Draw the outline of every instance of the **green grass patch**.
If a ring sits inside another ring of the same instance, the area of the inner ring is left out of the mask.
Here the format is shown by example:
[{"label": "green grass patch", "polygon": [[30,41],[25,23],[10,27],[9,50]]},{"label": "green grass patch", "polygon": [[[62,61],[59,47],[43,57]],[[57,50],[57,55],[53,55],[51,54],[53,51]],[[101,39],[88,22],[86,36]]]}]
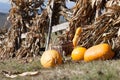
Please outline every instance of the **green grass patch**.
[{"label": "green grass patch", "polygon": [[40,63],[39,58],[34,58],[32,62],[28,62],[26,64],[25,62],[21,60],[22,61],[15,60],[17,59],[12,59],[1,61],[0,62],[0,71],[3,71],[18,72],[20,73],[28,71],[39,71],[40,73],[39,75],[35,76],[18,77],[14,79],[6,78],[1,72],[0,76],[0,80],[119,80],[120,78],[120,60],[115,60],[99,61],[95,61],[87,63],[83,61],[79,62],[80,63],[71,62],[67,62],[63,64],[53,68],[47,69],[43,68]]}]

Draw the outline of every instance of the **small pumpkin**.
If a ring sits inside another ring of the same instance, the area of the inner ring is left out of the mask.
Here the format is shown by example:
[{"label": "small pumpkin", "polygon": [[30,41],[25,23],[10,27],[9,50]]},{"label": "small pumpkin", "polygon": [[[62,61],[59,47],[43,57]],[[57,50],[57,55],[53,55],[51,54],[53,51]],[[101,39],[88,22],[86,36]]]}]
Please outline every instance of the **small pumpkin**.
[{"label": "small pumpkin", "polygon": [[72,43],[73,41],[73,46],[76,47],[79,39],[79,37],[82,31],[82,28],[80,27],[79,26],[76,30],[74,37]]},{"label": "small pumpkin", "polygon": [[78,46],[79,47],[75,47],[72,52],[71,57],[73,61],[79,61],[84,59],[84,54],[86,50],[86,48]]},{"label": "small pumpkin", "polygon": [[62,63],[62,57],[58,51],[54,50],[49,50],[45,51],[42,55],[40,60],[41,64],[44,68],[48,68],[53,67]]},{"label": "small pumpkin", "polygon": [[111,50],[111,46],[110,45],[106,43],[101,43],[103,44],[100,44],[93,46],[86,50],[84,57],[84,61],[88,62],[91,61],[101,59],[101,60],[105,60],[113,58],[113,57],[115,53]]}]

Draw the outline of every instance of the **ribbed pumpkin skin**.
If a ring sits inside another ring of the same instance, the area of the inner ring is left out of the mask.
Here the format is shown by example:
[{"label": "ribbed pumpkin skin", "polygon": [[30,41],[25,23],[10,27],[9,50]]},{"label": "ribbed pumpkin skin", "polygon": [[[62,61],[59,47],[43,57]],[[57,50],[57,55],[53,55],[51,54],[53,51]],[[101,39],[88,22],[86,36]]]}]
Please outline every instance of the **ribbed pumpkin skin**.
[{"label": "ribbed pumpkin skin", "polygon": [[47,50],[49,51],[45,51],[41,57],[40,61],[42,66],[45,68],[48,68],[53,67],[57,65],[62,63],[62,56],[57,52],[59,51],[53,50]]},{"label": "ribbed pumpkin skin", "polygon": [[92,47],[90,47],[90,48],[86,50],[84,57],[84,61],[86,61],[86,62],[100,59],[103,60],[111,59],[114,55],[114,53],[111,49],[111,48],[108,44],[104,43],[102,44],[96,45]]},{"label": "ribbed pumpkin skin", "polygon": [[78,47],[74,48],[74,50],[72,52],[71,57],[73,61],[79,61],[84,59],[84,54],[86,50],[86,48],[82,47]]}]

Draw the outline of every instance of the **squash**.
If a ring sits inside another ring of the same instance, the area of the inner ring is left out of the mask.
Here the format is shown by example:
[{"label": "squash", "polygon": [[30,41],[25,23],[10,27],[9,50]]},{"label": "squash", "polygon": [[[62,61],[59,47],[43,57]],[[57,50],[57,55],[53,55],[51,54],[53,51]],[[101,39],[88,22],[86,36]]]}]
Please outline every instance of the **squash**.
[{"label": "squash", "polygon": [[62,63],[62,57],[58,51],[54,50],[49,50],[45,51],[42,55],[40,60],[41,64],[44,68],[48,68],[53,67]]},{"label": "squash", "polygon": [[76,47],[79,39],[79,36],[77,35],[75,35],[73,39],[73,46]]},{"label": "squash", "polygon": [[76,30],[74,37],[72,43],[73,41],[73,46],[76,47],[79,39],[79,37],[82,31],[82,28],[80,27],[79,26]]},{"label": "squash", "polygon": [[72,52],[71,55],[71,57],[73,61],[77,61],[84,60],[84,54],[86,50],[86,48],[78,46],[79,47],[75,47]]},{"label": "squash", "polygon": [[112,51],[110,45],[106,43],[104,43],[97,45],[93,46],[86,50],[84,57],[84,61],[87,62],[100,59],[103,60],[112,59],[115,53]]}]

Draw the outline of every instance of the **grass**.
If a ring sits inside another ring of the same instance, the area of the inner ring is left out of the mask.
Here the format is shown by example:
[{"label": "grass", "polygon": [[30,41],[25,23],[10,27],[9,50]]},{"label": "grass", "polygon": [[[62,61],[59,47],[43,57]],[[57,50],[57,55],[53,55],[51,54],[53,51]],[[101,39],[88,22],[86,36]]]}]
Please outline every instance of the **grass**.
[{"label": "grass", "polygon": [[48,69],[44,69],[40,64],[39,59],[39,57],[35,58],[34,58],[32,62],[27,62],[29,63],[24,62],[24,60],[9,59],[9,60],[0,61],[0,70],[2,73],[3,69],[5,71],[9,71],[14,73],[17,72],[21,73],[27,71],[37,71],[41,72],[38,74],[40,75],[34,76],[18,77],[13,79],[7,78],[1,73],[0,73],[0,80],[119,80],[120,78],[120,60],[115,60],[99,61],[95,61],[87,63],[83,62],[85,61],[78,62],[80,63],[71,62],[67,62],[61,65],[57,66],[53,68]]}]

